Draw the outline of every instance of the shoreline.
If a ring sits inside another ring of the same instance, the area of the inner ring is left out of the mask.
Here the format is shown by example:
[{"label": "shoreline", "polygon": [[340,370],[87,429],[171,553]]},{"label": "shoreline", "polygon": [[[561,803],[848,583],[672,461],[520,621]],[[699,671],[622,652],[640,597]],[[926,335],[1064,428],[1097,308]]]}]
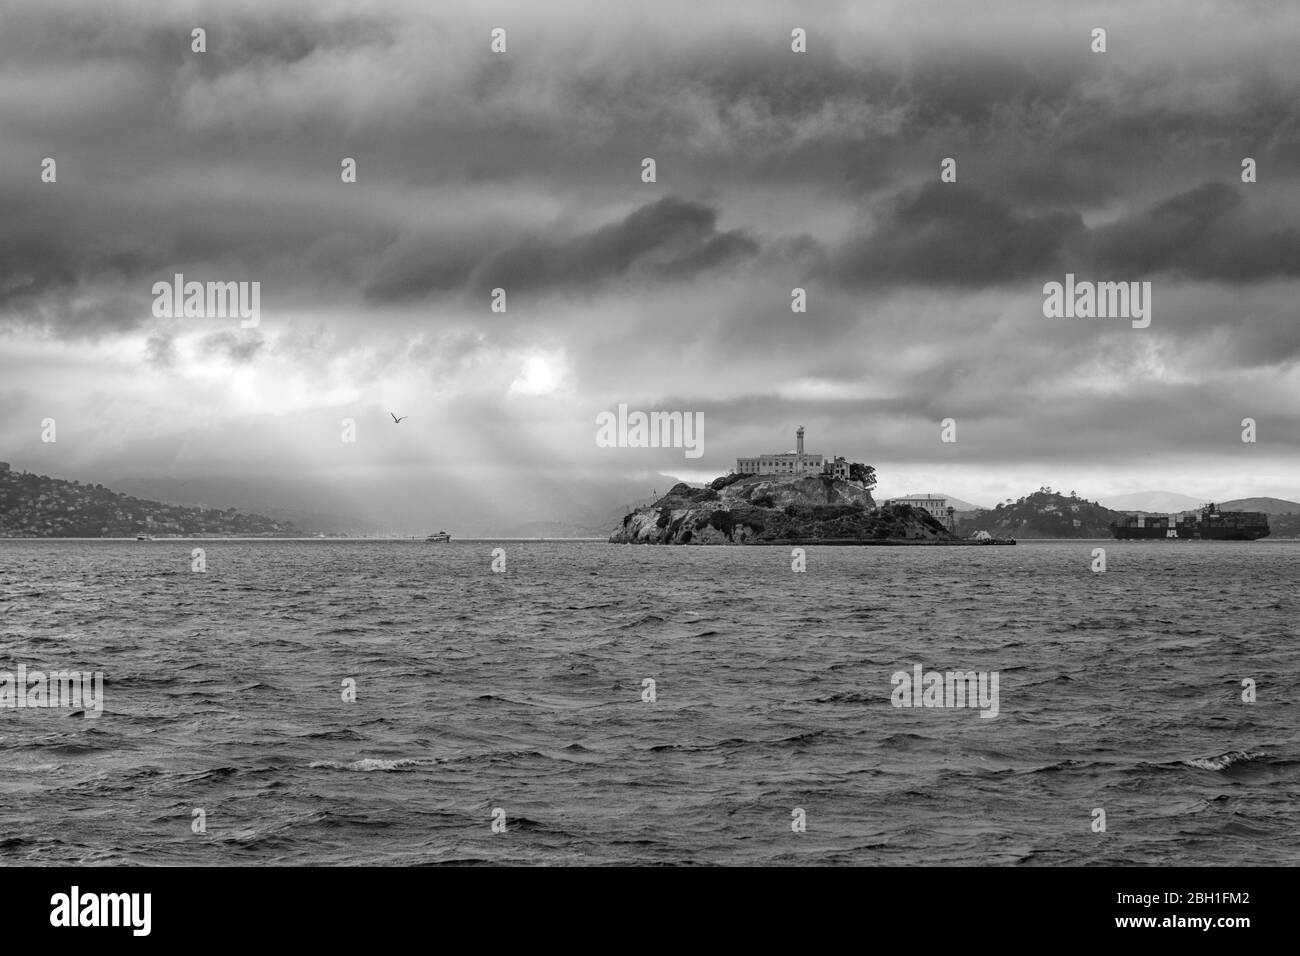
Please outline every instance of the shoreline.
[{"label": "shoreline", "polygon": [[990,541],[889,539],[791,539],[705,544],[698,545],[643,542],[608,542],[612,544],[681,547],[751,547],[755,546],[780,547],[790,546],[795,547],[821,546],[868,547],[872,546],[899,547],[996,546],[1014,546],[1017,542],[1011,539],[1002,539]]}]

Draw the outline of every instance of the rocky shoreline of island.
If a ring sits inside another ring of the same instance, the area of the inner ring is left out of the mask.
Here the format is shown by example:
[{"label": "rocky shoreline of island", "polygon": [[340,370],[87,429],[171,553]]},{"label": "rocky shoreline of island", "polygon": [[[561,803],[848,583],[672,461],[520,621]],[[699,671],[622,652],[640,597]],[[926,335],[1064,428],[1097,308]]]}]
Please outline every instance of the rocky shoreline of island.
[{"label": "rocky shoreline of island", "polygon": [[680,482],[653,504],[629,512],[609,538],[610,543],[705,545],[869,545],[886,546],[963,543],[946,526],[923,509],[904,504],[877,506],[866,482],[825,474],[796,476],[733,474],[718,478],[701,489]]}]

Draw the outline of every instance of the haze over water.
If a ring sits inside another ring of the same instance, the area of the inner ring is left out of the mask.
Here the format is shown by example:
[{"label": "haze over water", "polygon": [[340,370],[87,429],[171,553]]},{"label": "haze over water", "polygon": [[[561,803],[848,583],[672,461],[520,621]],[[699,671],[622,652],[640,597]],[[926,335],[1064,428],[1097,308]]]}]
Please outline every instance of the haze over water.
[{"label": "haze over water", "polygon": [[[807,548],[807,573],[792,573],[788,548],[627,547],[595,542],[156,541],[0,541],[0,670],[103,670],[107,704],[96,720],[57,711],[0,709],[0,861],[9,863],[264,864],[612,863],[1069,864],[1292,864],[1300,860],[1300,724],[1297,720],[1300,542],[1033,542],[1010,548]],[[999,716],[982,720],[977,710],[893,708],[890,675],[920,663],[925,670],[999,671]],[[207,549],[207,573],[189,571],[192,547]],[[1108,572],[1090,572],[1092,548],[1106,548]],[[491,573],[492,547],[506,548],[507,572]],[[1242,703],[1242,679],[1258,682],[1258,702]],[[792,809],[807,811],[807,833],[791,832]],[[191,833],[193,809],[205,810],[207,833]],[[490,830],[495,807],[506,810],[507,833]],[[1106,810],[1106,833],[1091,832],[1094,807]],[[347,677],[357,680],[356,703],[340,699]],[[642,679],[654,679],[657,701],[642,702]]]}]

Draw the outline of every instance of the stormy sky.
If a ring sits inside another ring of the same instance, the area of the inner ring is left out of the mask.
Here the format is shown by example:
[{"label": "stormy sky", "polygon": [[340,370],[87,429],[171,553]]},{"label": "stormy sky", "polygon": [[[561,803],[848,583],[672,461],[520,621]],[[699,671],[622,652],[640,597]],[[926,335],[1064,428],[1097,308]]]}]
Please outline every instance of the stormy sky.
[{"label": "stormy sky", "polygon": [[[938,491],[986,505],[1048,485],[1093,498],[1153,488],[1216,499],[1264,494],[1300,500],[1300,58],[1300,8],[1292,4],[1120,3],[645,3],[55,3],[0,5],[0,458],[31,471],[137,489],[166,480],[222,505],[318,503],[404,532],[434,526],[479,531],[526,518],[563,520],[665,485],[664,474],[698,482],[726,472],[738,455],[788,450],[801,423],[810,450],[874,464],[883,494]],[[260,281],[261,324],[245,329],[236,318],[155,318],[152,285],[178,273],[193,281]],[[704,413],[704,451],[596,447],[595,416],[619,406]],[[1152,282],[1152,321],[1043,317],[1044,282],[1084,279]],[[807,313],[791,312],[792,288],[807,289]],[[356,443],[341,442],[341,419],[357,420]],[[807,30],[807,53],[791,52],[793,28]],[[941,161],[956,159],[957,182],[940,182]],[[492,289],[506,289],[507,312],[490,311]],[[940,442],[942,419],[956,420],[957,442]],[[343,158],[356,159],[357,183],[341,182]],[[1242,158],[1255,159],[1258,182],[1242,183]],[[1092,28],[1105,28],[1107,52],[1092,53]],[[1257,421],[1258,442],[1240,441],[1245,417]],[[657,182],[641,182],[643,158],[655,158]],[[191,51],[193,28],[205,29],[207,53]],[[44,418],[56,419],[57,441],[40,441]],[[57,161],[57,182],[41,182],[45,157]],[[506,30],[506,53],[489,49],[495,27]]]}]

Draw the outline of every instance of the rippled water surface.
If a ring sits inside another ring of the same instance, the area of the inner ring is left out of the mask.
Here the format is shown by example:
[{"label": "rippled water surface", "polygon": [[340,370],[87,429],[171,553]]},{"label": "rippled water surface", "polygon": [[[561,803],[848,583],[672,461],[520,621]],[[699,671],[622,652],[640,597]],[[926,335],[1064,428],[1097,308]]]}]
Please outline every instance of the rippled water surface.
[{"label": "rippled water surface", "polygon": [[[598,542],[206,541],[207,573],[190,572],[191,542],[0,541],[0,668],[103,670],[106,708],[96,720],[58,710],[0,709],[0,862],[165,864],[392,863],[1262,864],[1300,862],[1300,598],[1300,542],[1038,542],[1010,548],[807,548],[807,572],[793,573],[786,548],[622,547]],[[891,706],[891,674],[913,668],[999,672],[999,712]],[[1108,572],[1089,571],[1096,546],[1106,547]],[[491,572],[492,548],[505,548],[507,572]],[[1244,678],[1257,681],[1258,702],[1241,702]],[[507,832],[492,833],[493,808],[506,811]],[[791,832],[793,809],[806,811],[807,832]],[[344,679],[356,680],[356,703],[341,700]],[[206,834],[191,832],[194,809],[204,810]],[[1092,832],[1094,808],[1105,809],[1106,832]],[[642,701],[643,679],[654,679],[655,702]]]}]

